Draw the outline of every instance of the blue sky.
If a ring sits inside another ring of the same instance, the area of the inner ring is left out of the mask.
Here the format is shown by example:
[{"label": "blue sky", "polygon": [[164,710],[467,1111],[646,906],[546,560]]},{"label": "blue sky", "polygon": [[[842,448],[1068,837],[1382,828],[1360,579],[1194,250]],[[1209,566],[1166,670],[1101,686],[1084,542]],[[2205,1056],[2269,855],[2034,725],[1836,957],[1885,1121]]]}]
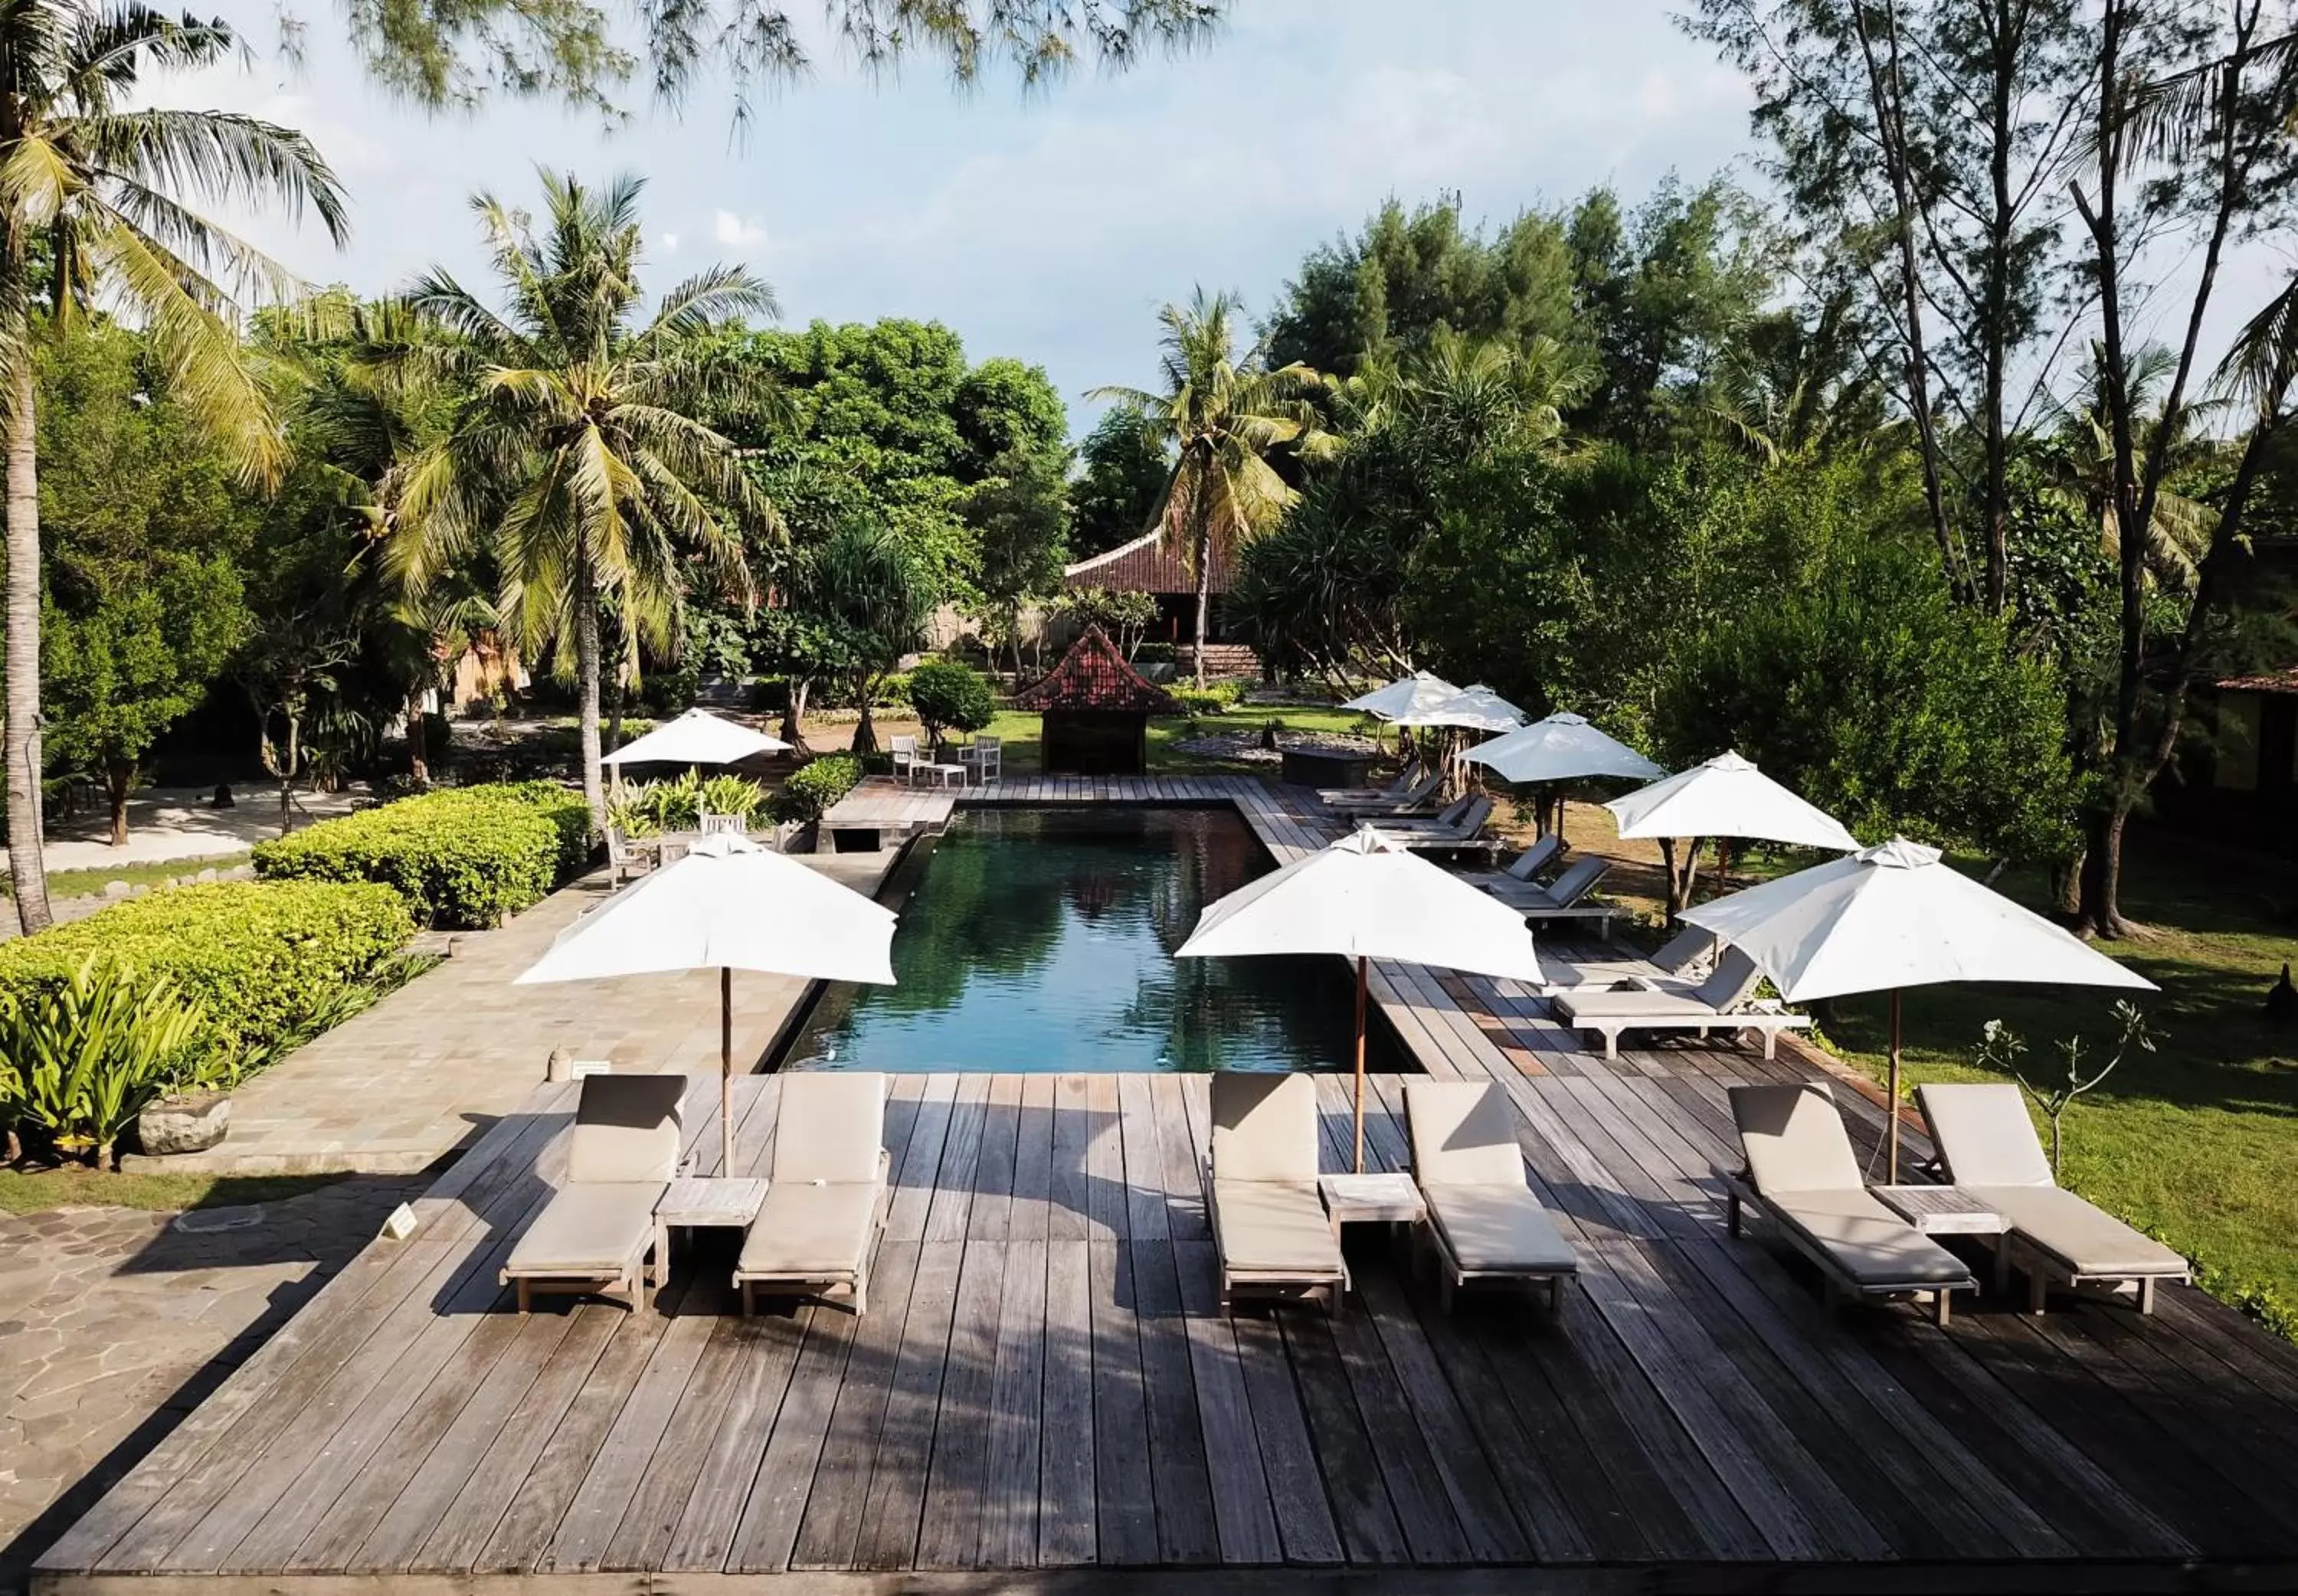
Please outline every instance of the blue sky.
[{"label": "blue sky", "polygon": [[[973,356],[1015,355],[1048,369],[1081,434],[1095,410],[1082,394],[1098,384],[1145,385],[1153,374],[1156,307],[1199,285],[1239,290],[1259,314],[1310,246],[1352,228],[1389,194],[1412,201],[1458,189],[1470,218],[1496,220],[1610,183],[1633,202],[1671,169],[1695,183],[1724,170],[1757,187],[1745,82],[1676,30],[1659,0],[1236,0],[1232,22],[1208,49],[1175,62],[1153,56],[1120,78],[1087,72],[1030,97],[1006,81],[957,94],[937,68],[919,62],[898,82],[872,87],[823,51],[816,76],[764,103],[744,144],[733,144],[726,86],[706,82],[679,117],[644,110],[610,134],[594,115],[503,101],[470,116],[427,117],[368,86],[344,45],[334,0],[289,0],[309,26],[301,70],[270,60],[164,85],[156,96],[171,104],[228,104],[306,129],[350,187],[355,231],[348,250],[271,218],[232,219],[307,279],[385,293],[434,260],[484,284],[467,197],[476,188],[529,202],[538,161],[597,178],[624,170],[645,175],[650,279],[660,287],[709,260],[740,260],[765,276],[780,294],[785,325],[908,316],[953,325]],[[2287,243],[2270,239],[2239,251],[2224,272],[2205,343],[2212,354],[2290,271]],[[223,11],[260,44],[276,37],[274,0],[226,0]],[[2145,336],[2170,337],[2179,301],[2167,294],[2139,312]],[[817,0],[788,0],[801,25],[819,19]],[[2177,251],[2154,264],[2173,281],[2188,264]]]},{"label": "blue sky", "polygon": [[[959,95],[924,64],[877,88],[833,62],[763,107],[744,145],[729,143],[729,97],[712,84],[676,118],[645,112],[611,136],[584,114],[500,103],[472,117],[426,118],[364,84],[328,0],[308,0],[309,47],[300,72],[271,61],[167,87],[165,101],[244,108],[307,130],[351,190],[355,237],[340,253],[318,231],[252,217],[241,225],[306,278],[384,292],[433,261],[479,277],[467,194],[484,186],[512,201],[531,198],[537,161],[598,176],[625,169],[644,174],[651,272],[659,285],[711,260],[744,260],[776,286],[786,326],[905,315],[955,326],[974,357],[1009,353],[1046,367],[1082,426],[1085,389],[1151,376],[1156,307],[1199,285],[1239,289],[1259,312],[1311,245],[1353,227],[1388,194],[1412,200],[1458,188],[1470,216],[1499,219],[1608,181],[1634,197],[1671,168],[1700,180],[1748,151],[1745,87],[1646,0],[1606,4],[1242,1],[1231,26],[1209,49],[1174,62],[1153,57],[1122,78],[1084,72],[1049,93],[1026,97],[1007,83]],[[259,42],[274,37],[271,6],[235,0],[224,9]],[[811,20],[813,0],[792,0],[793,15]]]}]

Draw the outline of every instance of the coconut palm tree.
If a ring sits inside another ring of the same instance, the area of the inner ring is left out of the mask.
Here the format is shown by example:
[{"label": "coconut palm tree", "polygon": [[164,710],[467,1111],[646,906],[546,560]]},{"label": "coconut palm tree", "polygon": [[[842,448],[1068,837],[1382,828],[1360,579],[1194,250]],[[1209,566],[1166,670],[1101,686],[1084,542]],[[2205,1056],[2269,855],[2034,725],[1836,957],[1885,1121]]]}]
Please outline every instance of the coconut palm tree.
[{"label": "coconut palm tree", "polygon": [[66,0],[12,0],[0,10],[0,409],[5,415],[7,556],[4,743],[13,890],[21,926],[33,931],[50,922],[41,853],[39,687],[41,583],[33,342],[36,303],[45,297],[52,323],[68,326],[100,292],[142,320],[177,401],[237,448],[252,477],[268,477],[281,459],[281,440],[260,389],[241,360],[232,318],[235,294],[285,287],[285,271],[193,207],[280,205],[293,217],[310,207],[339,243],[347,233],[342,191],[316,150],[300,133],[235,112],[128,107],[147,73],[202,68],[242,51],[227,23],[173,20],[139,4]]},{"label": "coconut palm tree", "polygon": [[[2185,407],[2185,424],[2166,447],[2166,483],[2157,495],[2145,540],[2145,575],[2151,583],[2173,592],[2192,593],[2201,560],[2211,545],[2219,516],[2211,505],[2182,494],[2168,484],[2184,470],[2207,462],[2219,446],[2203,426],[2224,403],[2216,399],[2194,401]],[[2112,483],[2112,445],[2102,374],[2104,353],[2095,349],[2088,378],[2089,400],[2069,407],[2054,437],[2041,453],[2049,491],[2054,498],[2099,527],[2102,548],[2111,560],[2121,543]],[[2168,348],[2147,344],[2133,355],[2127,385],[2142,446],[2149,447],[2162,426],[2161,397],[2174,370],[2175,358]]]},{"label": "coconut palm tree", "polygon": [[595,825],[605,821],[600,729],[601,604],[611,600],[624,624],[659,656],[674,649],[690,559],[747,603],[752,596],[741,529],[784,536],[778,513],[749,480],[730,440],[692,418],[706,404],[727,412],[769,406],[773,394],[735,386],[733,369],[714,358],[717,333],[736,318],[776,312],[772,290],[741,267],[713,266],[676,285],[641,323],[639,178],[624,176],[598,189],[545,170],[545,215],[538,221],[484,194],[474,199],[505,306],[500,313],[437,268],[417,282],[408,303],[448,337],[383,353],[382,364],[462,380],[469,394],[442,437],[417,455],[398,484],[390,566],[408,592],[417,593],[490,543],[501,580],[496,608],[529,658],[550,649],[578,682],[583,782]]},{"label": "coconut palm tree", "polygon": [[1200,288],[1187,307],[1167,304],[1161,312],[1162,393],[1120,387],[1095,388],[1087,397],[1114,402],[1140,415],[1175,460],[1151,520],[1164,528],[1175,553],[1195,581],[1195,681],[1204,685],[1212,563],[1273,527],[1297,495],[1269,462],[1272,453],[1287,447],[1301,458],[1324,458],[1338,451],[1338,439],[1321,429],[1310,396],[1325,385],[1320,375],[1300,362],[1271,368],[1262,343],[1238,357],[1235,325],[1243,316],[1238,300],[1226,293],[1209,296]]}]

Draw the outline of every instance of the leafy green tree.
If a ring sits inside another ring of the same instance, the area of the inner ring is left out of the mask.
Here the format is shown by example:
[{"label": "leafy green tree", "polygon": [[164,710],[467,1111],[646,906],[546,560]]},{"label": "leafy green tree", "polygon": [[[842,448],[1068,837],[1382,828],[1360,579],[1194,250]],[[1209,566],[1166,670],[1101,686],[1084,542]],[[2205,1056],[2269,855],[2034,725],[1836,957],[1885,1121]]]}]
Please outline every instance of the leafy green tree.
[{"label": "leafy green tree", "polygon": [[920,663],[910,675],[910,701],[930,742],[938,748],[945,729],[970,733],[985,728],[994,717],[996,701],[987,679],[960,660],[930,659]]},{"label": "leafy green tree", "polygon": [[251,628],[236,561],[254,521],[252,507],[236,485],[230,463],[167,390],[149,387],[141,339],[101,324],[39,345],[41,519],[49,555],[43,644],[48,758],[95,776],[108,791],[113,845],[127,841],[128,794],[140,781],[140,760],[161,733],[203,701],[211,682]]},{"label": "leafy green tree", "polygon": [[1162,390],[1156,392],[1112,387],[1095,390],[1092,397],[1115,401],[1151,422],[1175,460],[1160,503],[1159,517],[1197,587],[1194,635],[1195,682],[1205,685],[1204,651],[1209,633],[1211,575],[1216,550],[1226,555],[1272,528],[1297,495],[1270,461],[1280,449],[1310,461],[1337,452],[1337,440],[1322,429],[1310,396],[1323,384],[1318,374],[1297,363],[1271,367],[1261,344],[1238,356],[1234,319],[1241,311],[1234,296],[1198,292],[1189,307],[1167,305],[1161,313]]},{"label": "leafy green tree", "polygon": [[[695,418],[705,403],[730,403],[727,364],[715,358],[721,327],[732,318],[774,310],[769,288],[740,267],[712,266],[672,288],[645,323],[638,321],[641,179],[622,177],[599,190],[545,170],[542,229],[487,194],[474,200],[506,307],[499,314],[442,269],[425,276],[408,296],[413,309],[451,334],[456,342],[395,352],[408,368],[466,380],[469,395],[444,436],[409,465],[400,490],[392,565],[407,591],[421,592],[442,572],[491,544],[503,584],[499,609],[531,657],[553,645],[577,679],[583,781],[595,825],[603,825],[600,604],[611,600],[627,628],[663,655],[674,649],[690,561],[745,602],[750,591],[742,534],[775,535],[781,517],[741,467],[733,442]],[[751,388],[741,398],[758,404],[771,395]]]},{"label": "leafy green tree", "polygon": [[1308,255],[1269,321],[1269,360],[1343,376],[1353,375],[1363,360],[1397,359],[1418,348],[1440,327],[1469,338],[1522,342],[1543,337],[1586,351],[1583,329],[1575,314],[1574,264],[1560,217],[1528,210],[1490,236],[1465,224],[1457,194],[1410,209],[1392,198],[1352,237],[1319,246]]},{"label": "leafy green tree", "polygon": [[1001,459],[1002,471],[972,490],[966,500],[966,517],[976,531],[980,549],[976,608],[987,643],[1009,649],[1016,681],[1021,674],[1022,612],[1028,605],[1049,600],[1059,592],[1066,558],[1067,505],[1065,475],[1059,459],[1035,449],[1014,449]]},{"label": "leafy green tree", "polygon": [[[1066,417],[1060,397],[1039,368],[996,359],[969,368],[961,339],[943,325],[889,318],[872,324],[815,324],[801,332],[751,331],[729,338],[725,357],[736,372],[754,373],[788,397],[786,413],[773,417],[708,413],[711,423],[742,446],[752,479],[785,510],[800,542],[820,539],[857,517],[880,522],[900,537],[928,569],[936,588],[956,600],[974,597],[981,550],[965,513],[970,491],[996,474],[1000,459],[1013,451],[1058,459],[1065,449]],[[772,546],[754,546],[751,559],[771,584],[784,556]]]},{"label": "leafy green tree", "polygon": [[1172,467],[1170,459],[1153,423],[1133,410],[1118,406],[1106,411],[1087,434],[1079,451],[1081,469],[1070,486],[1070,547],[1076,558],[1086,558],[1117,548],[1140,536],[1153,525]]},{"label": "leafy green tree", "polygon": [[2011,862],[2053,864],[2071,852],[2074,773],[2065,750],[2064,690],[2051,665],[2015,651],[2006,625],[1955,600],[1922,558],[1882,543],[1825,568],[1819,581],[1784,588],[1710,633],[1680,657],[1660,690],[1658,725],[1660,746],[1682,763],[1732,747],[1860,833],[1875,839],[1896,833]]},{"label": "leafy green tree", "polygon": [[339,241],[346,229],[342,194],[332,173],[302,134],[243,114],[143,105],[145,73],[196,70],[232,57],[241,45],[227,23],[172,20],[136,4],[99,8],[70,0],[22,0],[0,16],[0,378],[4,378],[7,448],[4,756],[14,903],[27,933],[50,922],[42,848],[41,576],[34,302],[45,285],[53,327],[69,329],[99,297],[131,308],[148,330],[149,347],[186,411],[235,447],[252,475],[276,470],[281,455],[269,406],[240,357],[228,285],[279,285],[285,275],[276,264],[200,214],[195,206],[311,208]]}]

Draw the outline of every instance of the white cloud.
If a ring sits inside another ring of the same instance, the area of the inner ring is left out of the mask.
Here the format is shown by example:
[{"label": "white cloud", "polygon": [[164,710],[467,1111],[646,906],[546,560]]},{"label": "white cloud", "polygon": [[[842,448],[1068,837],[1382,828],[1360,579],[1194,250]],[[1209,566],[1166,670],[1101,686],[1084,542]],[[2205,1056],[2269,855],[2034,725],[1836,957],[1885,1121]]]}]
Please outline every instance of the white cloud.
[{"label": "white cloud", "polygon": [[719,209],[714,212],[713,236],[718,244],[730,247],[754,248],[764,244],[766,239],[766,232],[761,221],[755,217],[745,219],[730,211]]},{"label": "white cloud", "polygon": [[665,232],[659,236],[658,245],[665,255],[674,255],[679,250],[681,240],[680,235],[675,232]]}]

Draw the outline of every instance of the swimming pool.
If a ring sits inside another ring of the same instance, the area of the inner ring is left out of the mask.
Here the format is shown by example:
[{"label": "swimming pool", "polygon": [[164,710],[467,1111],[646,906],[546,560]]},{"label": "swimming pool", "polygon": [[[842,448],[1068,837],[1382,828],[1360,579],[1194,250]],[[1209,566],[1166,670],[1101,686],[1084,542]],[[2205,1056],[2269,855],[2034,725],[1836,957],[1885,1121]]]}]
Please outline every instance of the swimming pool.
[{"label": "swimming pool", "polygon": [[[1234,809],[1095,806],[1061,809],[970,808],[938,839],[913,851],[892,882],[902,917],[891,947],[896,987],[830,986],[782,1054],[782,1067],[929,1071],[1183,1071],[1345,1068],[1352,1063],[1353,987],[1342,961],[1327,956],[1173,960],[1204,906],[1273,868],[1266,852]],[[1367,1061],[1372,1068],[1401,1068],[1393,1039],[1376,1023]]]}]

